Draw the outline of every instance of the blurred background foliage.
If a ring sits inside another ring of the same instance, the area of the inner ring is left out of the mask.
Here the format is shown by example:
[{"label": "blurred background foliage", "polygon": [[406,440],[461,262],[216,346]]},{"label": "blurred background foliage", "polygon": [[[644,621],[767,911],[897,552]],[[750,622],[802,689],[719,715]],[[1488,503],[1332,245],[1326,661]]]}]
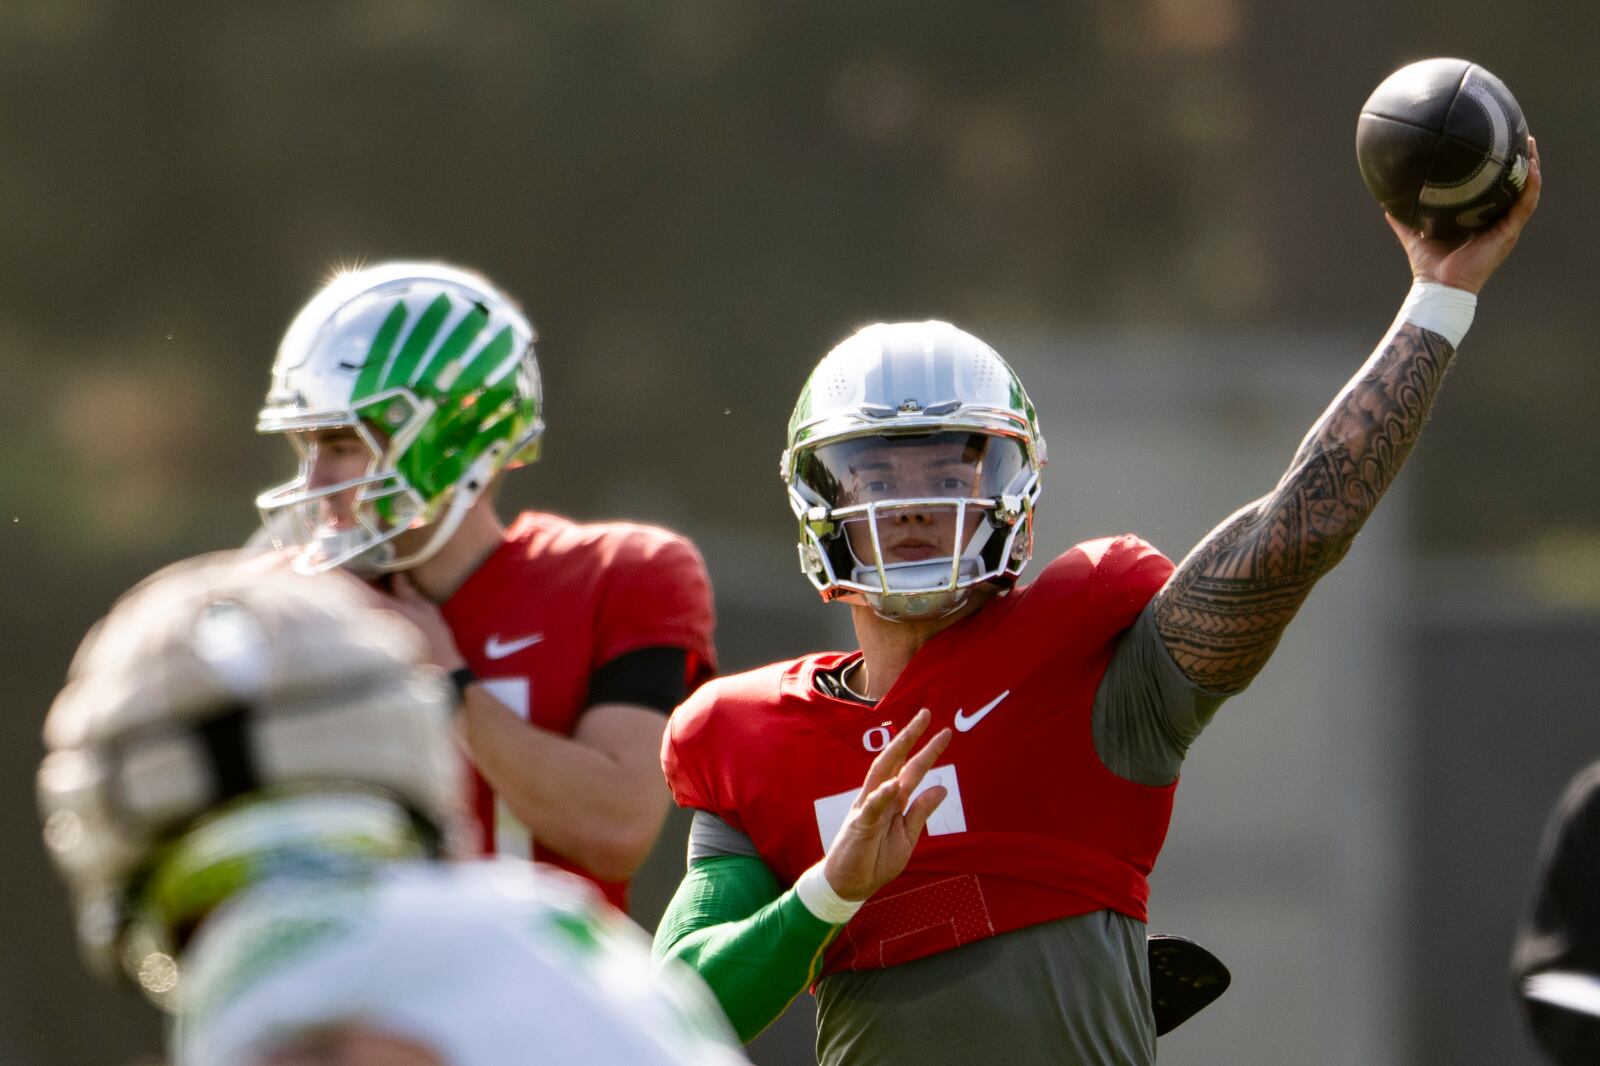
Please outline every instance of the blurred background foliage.
[{"label": "blurred background foliage", "polygon": [[[777,598],[805,604],[775,470],[788,408],[814,358],[857,325],[889,317],[944,316],[992,340],[1096,334],[1160,338],[1252,332],[1355,337],[1343,380],[1390,319],[1406,286],[1404,261],[1355,171],[1354,116],[1369,90],[1396,65],[1429,55],[1464,54],[1495,70],[1516,92],[1543,147],[1551,185],[1527,242],[1492,288],[1409,478],[1425,554],[1511,565],[1521,594],[1584,613],[1600,607],[1600,435],[1592,431],[1600,388],[1593,246],[1599,230],[1598,7],[1568,0],[1318,4],[1261,0],[1095,0],[998,4],[590,0],[580,3],[413,0],[7,0],[0,8],[0,470],[0,643],[12,697],[0,776],[7,792],[4,942],[15,958],[0,1006],[0,1062],[84,1064],[150,1044],[153,1027],[134,1003],[102,1006],[67,955],[67,918],[37,843],[30,795],[39,720],[83,631],[131,581],[173,557],[241,542],[255,526],[250,496],[290,471],[288,450],[250,429],[280,330],[332,268],[391,256],[442,257],[480,268],[524,301],[540,332],[550,427],[544,461],[517,481],[511,497],[586,518],[623,515],[668,523],[748,561]],[[814,614],[792,629],[723,638],[728,667],[818,644]],[[105,1025],[80,1024],[86,1001]],[[761,600],[764,588],[718,591]]]},{"label": "blurred background foliage", "polygon": [[[0,501],[38,537],[95,551],[169,552],[240,530],[240,482],[257,485],[276,454],[245,431],[277,333],[330,267],[399,254],[466,259],[523,296],[542,331],[559,479],[568,480],[596,453],[628,458],[584,490],[631,509],[636,485],[670,483],[680,457],[711,454],[723,440],[761,441],[814,354],[859,321],[938,312],[985,334],[1082,330],[1377,329],[1404,278],[1352,165],[1352,115],[1373,83],[1399,62],[1427,53],[1470,53],[1513,85],[1552,156],[1554,220],[1491,292],[1466,373],[1427,451],[1462,476],[1431,479],[1425,523],[1430,544],[1474,550],[1526,546],[1554,525],[1581,531],[1597,512],[1594,482],[1536,475],[1553,457],[1589,470],[1600,449],[1587,427],[1597,380],[1587,248],[1597,211],[1581,190],[1595,166],[1592,81],[1552,58],[1596,37],[1591,5],[1550,3],[1528,18],[1471,34],[1433,23],[1469,24],[1472,5],[1252,4],[1239,0],[1123,0],[1073,4],[754,4],[728,0],[538,4],[369,0],[243,4],[10,0],[0,18],[3,286],[6,429],[29,444],[0,469]],[[735,492],[771,476],[765,460],[686,484]]]}]

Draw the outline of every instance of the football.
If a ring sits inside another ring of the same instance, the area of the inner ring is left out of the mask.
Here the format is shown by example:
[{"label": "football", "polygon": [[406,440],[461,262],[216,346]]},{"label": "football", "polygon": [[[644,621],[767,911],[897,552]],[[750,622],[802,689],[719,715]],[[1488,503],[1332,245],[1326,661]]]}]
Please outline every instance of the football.
[{"label": "football", "polygon": [[1412,63],[1392,73],[1373,92],[1360,111],[1356,140],[1357,161],[1368,189],[1388,213],[1407,226],[1445,241],[1458,241],[1502,216],[1521,194],[1529,171],[1528,132],[1523,112],[1504,82],[1481,66],[1463,59],[1437,58]]}]

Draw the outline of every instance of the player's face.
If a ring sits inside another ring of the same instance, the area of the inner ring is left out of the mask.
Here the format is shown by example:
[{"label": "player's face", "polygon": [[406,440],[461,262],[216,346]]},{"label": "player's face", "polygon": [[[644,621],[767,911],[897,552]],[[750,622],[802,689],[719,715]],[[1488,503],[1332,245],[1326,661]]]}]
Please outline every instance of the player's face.
[{"label": "player's face", "polygon": [[[838,507],[894,500],[925,498],[971,499],[980,494],[981,454],[964,440],[937,436],[923,441],[870,443],[858,451],[840,475]],[[888,508],[878,514],[877,529],[885,563],[912,562],[951,556],[970,536],[981,516],[976,510],[967,514],[963,529],[957,530],[957,509],[950,506]],[[856,557],[868,566],[878,562],[868,522],[864,519],[846,520],[845,529]]]},{"label": "player's face", "polygon": [[[296,436],[295,443],[305,457],[308,489],[317,490],[361,478],[366,475],[377,457],[367,439],[352,426],[307,431]],[[358,487],[329,495],[317,500],[317,523],[323,528],[336,531],[357,528],[356,510]],[[376,436],[379,431],[368,429]]]},{"label": "player's face", "polygon": [[291,1047],[255,1060],[253,1066],[447,1066],[443,1058],[415,1043],[360,1026],[350,1027],[316,1034],[298,1041]]}]

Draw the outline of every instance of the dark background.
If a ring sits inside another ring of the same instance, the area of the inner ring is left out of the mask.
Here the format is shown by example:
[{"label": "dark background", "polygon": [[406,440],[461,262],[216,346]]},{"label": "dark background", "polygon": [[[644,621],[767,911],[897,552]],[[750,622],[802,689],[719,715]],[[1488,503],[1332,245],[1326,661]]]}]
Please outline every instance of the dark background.
[{"label": "dark background", "polygon": [[[1051,356],[1070,366],[1076,334],[1376,336],[1406,290],[1405,263],[1354,169],[1354,115],[1374,84],[1403,61],[1462,54],[1493,69],[1517,92],[1546,160],[1546,200],[1522,247],[1492,287],[1406,484],[1416,515],[1412,554],[1450,593],[1420,583],[1407,696],[1430,740],[1416,749],[1415,996],[1396,1063],[1505,1063],[1513,1025],[1499,970],[1543,815],[1569,772],[1600,753],[1590,674],[1600,597],[1600,498],[1594,246],[1600,185],[1600,8],[1590,3],[1147,0],[1004,4],[592,0],[588,3],[6,0],[0,24],[0,659],[10,696],[2,728],[0,1063],[36,1066],[120,1065],[157,1049],[157,1025],[138,1002],[90,982],[74,959],[68,911],[39,843],[31,790],[40,722],[80,635],[132,581],[175,557],[241,542],[255,526],[250,496],[290,471],[287,448],[250,432],[279,333],[332,267],[396,256],[441,257],[480,268],[524,301],[540,332],[549,428],[543,462],[512,480],[506,501],[591,518],[622,515],[670,524],[699,541],[717,578],[724,666],[735,669],[846,638],[795,573],[788,515],[774,471],[788,409],[814,359],[855,326],[879,319],[944,316],[995,342],[1052,336]],[[652,922],[677,862],[670,840],[640,888],[640,918]]]}]

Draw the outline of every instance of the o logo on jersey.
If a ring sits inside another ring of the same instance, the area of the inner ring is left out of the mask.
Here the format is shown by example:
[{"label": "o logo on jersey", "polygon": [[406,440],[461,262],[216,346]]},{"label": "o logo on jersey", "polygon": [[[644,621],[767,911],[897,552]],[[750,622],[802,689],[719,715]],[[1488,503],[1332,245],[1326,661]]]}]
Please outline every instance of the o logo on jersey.
[{"label": "o logo on jersey", "polygon": [[885,721],[878,726],[868,729],[863,735],[862,740],[864,748],[868,751],[876,753],[883,750],[892,740],[893,734],[890,728],[891,722]]}]

